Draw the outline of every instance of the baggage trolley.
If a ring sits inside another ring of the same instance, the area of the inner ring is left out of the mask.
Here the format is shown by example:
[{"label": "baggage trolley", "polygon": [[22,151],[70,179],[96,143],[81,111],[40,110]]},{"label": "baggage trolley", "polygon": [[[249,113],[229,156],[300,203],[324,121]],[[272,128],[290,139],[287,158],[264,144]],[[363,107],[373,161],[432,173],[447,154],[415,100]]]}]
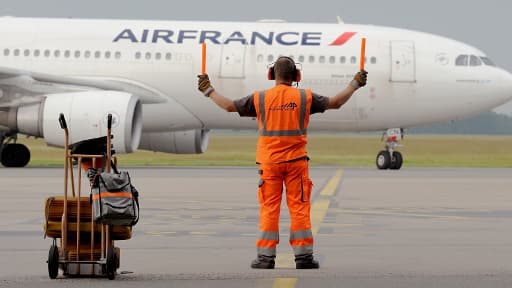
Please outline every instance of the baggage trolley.
[{"label": "baggage trolley", "polygon": [[[116,272],[120,263],[120,249],[114,246],[114,240],[126,240],[131,238],[132,230],[131,226],[106,225],[95,222],[93,210],[89,196],[81,196],[82,162],[87,161],[92,161],[92,166],[96,167],[97,161],[103,161],[106,172],[110,172],[112,160],[111,139],[112,114],[108,114],[107,137],[98,137],[106,139],[106,154],[75,154],[70,151],[69,138],[69,131],[63,114],[60,114],[59,120],[61,128],[65,131],[64,193],[63,197],[49,197],[46,201],[45,217],[46,215],[45,235],[54,239],[50,248],[47,261],[49,277],[54,280],[58,275],[59,267],[63,272],[63,276],[73,276],[106,277],[111,280],[115,279]],[[73,160],[77,161],[77,179],[74,178]],[[72,197],[68,196],[68,188],[70,182]]]}]

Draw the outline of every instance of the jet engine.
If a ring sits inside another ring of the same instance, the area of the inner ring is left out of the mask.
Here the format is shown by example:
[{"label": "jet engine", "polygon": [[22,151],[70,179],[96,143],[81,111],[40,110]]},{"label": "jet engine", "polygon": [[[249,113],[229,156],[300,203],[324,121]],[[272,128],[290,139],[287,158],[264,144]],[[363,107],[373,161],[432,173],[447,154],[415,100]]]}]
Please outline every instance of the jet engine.
[{"label": "jet engine", "polygon": [[137,96],[128,93],[116,91],[85,91],[81,92],[51,94],[45,95],[44,100],[39,103],[23,106],[10,110],[5,122],[0,124],[8,127],[13,131],[32,136],[43,137],[48,145],[62,147],[64,146],[64,133],[59,124],[58,118],[60,113],[63,113],[67,121],[70,133],[70,143],[74,143],[82,140],[104,136],[107,132],[107,115],[112,113],[112,132],[114,136],[112,143],[117,153],[129,153],[136,150],[140,141],[142,126],[142,106]]},{"label": "jet engine", "polygon": [[208,145],[208,130],[195,129],[194,130],[163,132],[157,132],[143,133],[139,148],[139,149],[162,152],[178,154],[200,154],[206,152]]}]

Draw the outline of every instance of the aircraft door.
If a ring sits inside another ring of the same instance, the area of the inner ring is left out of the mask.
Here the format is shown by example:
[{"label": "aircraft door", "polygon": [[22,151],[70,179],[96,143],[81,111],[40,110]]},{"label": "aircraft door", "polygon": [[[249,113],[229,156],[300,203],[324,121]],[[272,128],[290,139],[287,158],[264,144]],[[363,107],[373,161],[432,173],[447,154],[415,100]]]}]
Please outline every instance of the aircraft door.
[{"label": "aircraft door", "polygon": [[391,51],[391,65],[390,82],[415,82],[416,80],[415,52],[414,41],[390,41]]},{"label": "aircraft door", "polygon": [[230,43],[222,46],[221,58],[220,73],[220,78],[245,78],[245,61],[246,45],[239,43]]}]

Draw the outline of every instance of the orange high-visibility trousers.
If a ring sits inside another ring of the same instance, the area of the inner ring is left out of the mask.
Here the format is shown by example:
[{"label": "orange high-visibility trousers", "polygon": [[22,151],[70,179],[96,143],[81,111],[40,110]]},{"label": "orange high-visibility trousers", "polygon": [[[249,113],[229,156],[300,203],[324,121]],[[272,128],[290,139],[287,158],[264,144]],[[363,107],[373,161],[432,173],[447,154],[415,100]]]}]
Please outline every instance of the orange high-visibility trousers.
[{"label": "orange high-visibility trousers", "polygon": [[279,228],[280,208],[283,191],[283,182],[286,188],[286,200],[291,219],[290,228],[290,237],[289,241],[293,249],[295,255],[313,254],[313,237],[311,229],[310,212],[310,199],[312,187],[312,183],[309,177],[308,164],[308,159],[302,159],[297,161],[274,164],[259,164],[260,181],[258,191],[258,195],[260,206],[260,225],[259,223],[260,236],[256,242],[257,250],[258,255],[272,256],[276,256],[276,247],[279,242]]}]

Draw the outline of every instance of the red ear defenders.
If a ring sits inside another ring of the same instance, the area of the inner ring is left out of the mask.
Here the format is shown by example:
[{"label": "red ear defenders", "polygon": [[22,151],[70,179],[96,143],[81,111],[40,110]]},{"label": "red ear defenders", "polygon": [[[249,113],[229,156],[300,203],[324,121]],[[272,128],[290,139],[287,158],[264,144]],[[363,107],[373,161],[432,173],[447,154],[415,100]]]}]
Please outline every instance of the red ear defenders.
[{"label": "red ear defenders", "polygon": [[[297,83],[301,81],[301,73],[299,69],[298,70],[293,59],[289,57],[285,56],[280,56],[276,61],[282,58],[288,59],[291,63],[293,63],[294,68],[292,72],[293,73],[293,77],[292,78],[293,82],[297,82]],[[271,64],[268,70],[267,76],[268,80],[275,80],[275,72],[274,68],[275,62]]]}]

